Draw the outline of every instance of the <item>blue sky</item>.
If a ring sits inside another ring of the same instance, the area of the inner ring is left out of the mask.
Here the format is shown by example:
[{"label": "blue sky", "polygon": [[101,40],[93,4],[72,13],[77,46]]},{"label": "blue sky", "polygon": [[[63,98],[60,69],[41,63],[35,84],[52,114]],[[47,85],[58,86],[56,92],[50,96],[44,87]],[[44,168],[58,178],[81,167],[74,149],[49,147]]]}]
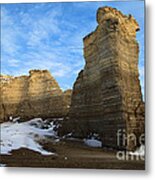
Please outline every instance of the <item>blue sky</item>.
[{"label": "blue sky", "polygon": [[116,2],[108,2],[97,2],[51,3],[42,3],[20,4],[3,4],[1,8],[1,73],[17,76],[24,74],[28,74],[29,69],[48,69],[58,82],[61,88],[65,90],[72,87],[76,79],[78,72],[84,67],[83,48],[83,43],[82,38],[95,29],[97,25],[96,20],[96,13],[98,8],[102,6],[109,6],[114,7],[120,10],[125,14],[132,14],[138,22],[141,30],[137,34],[137,39],[140,45],[139,66],[140,78],[143,94],[144,94],[144,1]]}]

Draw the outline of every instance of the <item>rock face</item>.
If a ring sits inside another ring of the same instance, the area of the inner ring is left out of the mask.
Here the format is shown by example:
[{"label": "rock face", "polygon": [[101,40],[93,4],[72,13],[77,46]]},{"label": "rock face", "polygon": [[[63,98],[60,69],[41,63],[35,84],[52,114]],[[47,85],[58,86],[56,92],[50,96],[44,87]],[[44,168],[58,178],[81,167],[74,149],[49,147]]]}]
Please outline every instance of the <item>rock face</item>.
[{"label": "rock face", "polygon": [[0,117],[0,122],[3,122],[8,120],[10,116],[14,117],[18,117],[19,116],[24,120],[35,117],[40,117],[44,118],[53,117],[61,117],[65,116],[68,112],[70,104],[71,94],[71,90],[65,91],[67,92],[62,92],[62,91],[59,86],[55,79],[51,76],[50,72],[46,70],[32,70],[29,72],[29,76],[12,77],[10,76],[1,76],[1,102],[0,106],[1,110]]},{"label": "rock face", "polygon": [[[123,15],[120,11],[109,7],[103,7],[98,9],[97,18],[98,25],[95,31],[91,33],[84,38],[84,55],[86,63],[84,69],[80,72],[74,85],[71,103],[71,107],[68,120],[66,120],[60,132],[63,134],[73,132],[74,136],[77,137],[83,138],[92,133],[96,133],[100,135],[104,146],[112,147],[116,148],[133,150],[138,144],[138,139],[143,132],[144,134],[144,105],[142,98],[138,69],[138,62],[139,46],[136,40],[136,33],[139,29],[139,25],[131,15],[127,16]],[[128,141],[123,144],[123,136],[121,132],[128,136]],[[136,139],[136,144],[134,137],[129,135],[135,135]],[[119,142],[117,141],[119,136]]]}]

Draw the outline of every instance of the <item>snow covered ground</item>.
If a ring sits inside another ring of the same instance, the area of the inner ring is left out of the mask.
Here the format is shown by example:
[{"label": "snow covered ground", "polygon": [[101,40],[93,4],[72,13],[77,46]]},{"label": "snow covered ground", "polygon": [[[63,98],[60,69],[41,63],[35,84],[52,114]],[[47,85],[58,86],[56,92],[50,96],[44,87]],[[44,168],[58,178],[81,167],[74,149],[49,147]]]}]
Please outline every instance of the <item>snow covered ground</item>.
[{"label": "snow covered ground", "polygon": [[38,141],[43,139],[47,137],[47,136],[52,137],[57,137],[57,132],[53,129],[55,129],[56,125],[53,124],[53,122],[45,126],[45,125],[41,118],[36,118],[26,122],[21,123],[15,122],[7,122],[0,125],[1,131],[1,136],[0,145],[1,149],[0,150],[0,154],[5,154],[9,155],[12,150],[14,150],[22,148],[26,148],[40,153],[44,155],[50,155],[55,154],[47,151],[42,148],[42,147],[38,142]]},{"label": "snow covered ground", "polygon": [[[1,133],[0,142],[0,154],[3,154],[10,155],[12,150],[16,150],[22,148],[26,148],[40,153],[43,155],[50,155],[54,154],[53,152],[49,152],[43,149],[39,142],[48,138],[46,137],[51,137],[51,139],[55,138],[54,142],[59,142],[61,138],[57,136],[57,129],[59,125],[58,123],[54,123],[54,121],[48,122],[49,121],[44,121],[40,118],[35,118],[31,120],[26,122],[18,123],[19,118],[13,119],[13,118],[8,122],[0,124]],[[92,135],[85,139],[83,139],[83,142],[88,146],[93,147],[97,147],[101,148],[102,146],[102,142],[98,139],[98,135],[94,134],[92,134]],[[144,156],[145,154],[145,146],[143,145],[134,152],[129,152],[130,155],[137,155]],[[62,139],[66,138],[75,140],[76,139],[72,137],[72,133],[69,133],[69,134],[63,137]],[[63,119],[55,119],[55,121],[60,120],[60,121]]]}]

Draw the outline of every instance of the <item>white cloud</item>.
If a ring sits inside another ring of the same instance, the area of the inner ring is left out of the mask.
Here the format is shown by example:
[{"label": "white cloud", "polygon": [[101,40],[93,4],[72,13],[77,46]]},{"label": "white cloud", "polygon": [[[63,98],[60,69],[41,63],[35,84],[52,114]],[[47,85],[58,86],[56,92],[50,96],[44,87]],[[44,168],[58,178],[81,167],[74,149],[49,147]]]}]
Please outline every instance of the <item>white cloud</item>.
[{"label": "white cloud", "polygon": [[[91,21],[87,22],[87,18],[82,20],[77,15],[75,19],[71,17],[66,21],[65,14],[61,5],[54,9],[51,5],[52,3],[46,4],[36,4],[30,7],[32,8],[21,9],[16,15],[12,15],[9,10],[4,5],[1,12],[2,20],[2,37],[1,41],[2,51],[1,55],[2,61],[2,73],[10,74],[15,75],[27,74],[30,69],[47,69],[51,71],[52,75],[56,77],[62,85],[67,83],[70,87],[74,78],[75,79],[80,70],[84,67],[83,48],[83,42],[82,38],[96,28],[96,21]],[[87,13],[88,6],[91,3],[84,3],[80,4],[75,3],[74,5],[77,6],[75,10],[83,9],[84,12]],[[142,88],[144,83],[144,75],[142,69],[140,71],[140,76]],[[96,7],[91,6],[95,14]],[[44,5],[48,9],[44,10]],[[64,85],[64,88],[68,86]],[[68,82],[65,80],[68,79]],[[61,82],[66,81],[63,83]]]},{"label": "white cloud", "polygon": [[2,8],[1,11],[1,47],[2,53],[5,52],[3,53],[10,54],[12,56],[20,50],[20,46],[18,42],[18,38],[21,38],[23,36],[21,32],[20,33],[20,28],[16,26],[12,16],[8,14],[7,10],[4,8]]},{"label": "white cloud", "polygon": [[19,60],[15,59],[10,59],[8,60],[9,66],[14,67],[18,67],[19,65]]}]

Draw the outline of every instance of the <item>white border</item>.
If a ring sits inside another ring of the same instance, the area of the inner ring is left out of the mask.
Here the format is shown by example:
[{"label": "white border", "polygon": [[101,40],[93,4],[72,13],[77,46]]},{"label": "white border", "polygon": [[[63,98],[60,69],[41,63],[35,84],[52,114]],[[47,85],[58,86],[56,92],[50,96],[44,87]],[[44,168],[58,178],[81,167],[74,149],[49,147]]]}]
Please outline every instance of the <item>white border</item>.
[{"label": "white border", "polygon": [[[32,3],[37,2],[35,3],[40,2],[74,2],[72,1],[79,2],[83,2],[84,0],[0,0],[2,1],[0,3],[19,3],[23,2],[26,3],[31,2]],[[86,0],[84,1],[136,1],[134,0]],[[141,0],[140,0],[138,1],[143,1]]]}]

